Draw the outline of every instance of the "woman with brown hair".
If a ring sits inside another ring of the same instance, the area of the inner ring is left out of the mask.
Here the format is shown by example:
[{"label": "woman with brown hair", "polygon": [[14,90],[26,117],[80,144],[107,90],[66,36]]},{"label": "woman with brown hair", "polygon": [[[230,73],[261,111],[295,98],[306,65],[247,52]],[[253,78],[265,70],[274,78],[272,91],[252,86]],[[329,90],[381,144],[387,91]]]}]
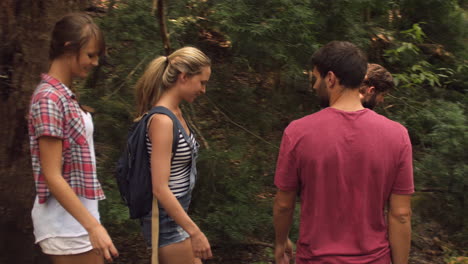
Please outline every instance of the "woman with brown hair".
[{"label": "woman with brown hair", "polygon": [[104,258],[110,260],[118,254],[106,230],[99,222],[98,201],[105,198],[96,174],[96,167],[93,138],[93,126],[91,114],[81,108],[71,87],[73,79],[85,78],[91,69],[98,65],[99,56],[106,50],[102,32],[88,15],[80,13],[66,15],[56,23],[53,31],[50,52],[51,65],[47,74],[42,74],[42,78],[32,97],[28,121],[33,172],[36,186],[36,197],[32,212],[35,240],[40,246],[45,254],[49,255],[54,264],[65,263],[88,263],[97,264],[104,263]]},{"label": "woman with brown hair", "polygon": [[[159,204],[159,230],[152,232],[159,232],[158,246],[158,259],[161,264],[176,264],[201,263],[200,258],[205,259],[212,257],[210,245],[206,237],[188,215],[187,211],[191,200],[191,195],[196,179],[196,160],[198,149],[198,145],[192,132],[183,117],[180,105],[183,101],[191,103],[200,95],[206,92],[206,86],[211,74],[211,63],[208,57],[198,49],[191,47],[184,47],[167,56],[160,56],[152,61],[136,85],[138,113],[141,116],[156,106],[165,108],[174,114],[180,127],[174,153],[172,153],[173,131],[174,125],[171,118],[163,114],[154,114],[148,122],[147,139],[147,145],[150,161],[153,194]],[[151,214],[141,219],[144,236],[147,242],[151,243]]]}]

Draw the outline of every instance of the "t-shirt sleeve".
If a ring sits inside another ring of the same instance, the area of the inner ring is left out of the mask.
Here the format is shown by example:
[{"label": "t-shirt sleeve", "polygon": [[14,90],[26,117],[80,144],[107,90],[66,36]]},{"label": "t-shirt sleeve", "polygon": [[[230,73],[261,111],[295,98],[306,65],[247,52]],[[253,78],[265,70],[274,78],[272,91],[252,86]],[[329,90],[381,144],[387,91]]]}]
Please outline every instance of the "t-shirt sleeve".
[{"label": "t-shirt sleeve", "polygon": [[399,165],[397,169],[397,174],[393,185],[392,192],[394,194],[410,194],[414,193],[413,169],[412,150],[412,146],[409,137],[408,133],[405,128],[405,133],[403,141],[403,146],[400,153]]},{"label": "t-shirt sleeve", "polygon": [[31,112],[30,116],[32,125],[34,129],[34,135],[37,139],[42,136],[47,136],[56,137],[62,139],[64,135],[63,130],[64,114],[56,102],[48,98],[40,98],[31,105]]},{"label": "t-shirt sleeve", "polygon": [[296,160],[294,153],[294,146],[290,139],[290,138],[285,130],[282,140],[278,157],[276,170],[274,182],[277,187],[281,190],[288,191],[292,191],[298,189],[299,185],[299,176],[297,172]]}]

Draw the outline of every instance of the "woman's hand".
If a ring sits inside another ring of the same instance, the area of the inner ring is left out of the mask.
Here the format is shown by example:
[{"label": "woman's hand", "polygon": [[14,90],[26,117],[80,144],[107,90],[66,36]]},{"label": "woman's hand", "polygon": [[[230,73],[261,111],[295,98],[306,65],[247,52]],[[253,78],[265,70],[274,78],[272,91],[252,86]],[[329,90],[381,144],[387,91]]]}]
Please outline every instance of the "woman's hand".
[{"label": "woman's hand", "polygon": [[118,252],[113,243],[105,228],[100,224],[99,224],[88,230],[89,238],[94,250],[96,250],[98,254],[102,254],[103,257],[108,261],[112,262],[112,256],[117,257],[118,257]]},{"label": "woman's hand", "polygon": [[194,255],[196,258],[207,259],[212,257],[212,254],[210,245],[208,240],[204,234],[199,230],[191,236],[191,242]]}]

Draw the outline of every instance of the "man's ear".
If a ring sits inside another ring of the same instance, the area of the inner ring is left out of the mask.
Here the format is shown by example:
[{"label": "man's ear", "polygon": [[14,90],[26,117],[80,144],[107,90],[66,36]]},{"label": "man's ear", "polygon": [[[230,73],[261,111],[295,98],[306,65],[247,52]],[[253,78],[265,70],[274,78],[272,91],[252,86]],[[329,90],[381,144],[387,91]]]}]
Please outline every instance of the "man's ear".
[{"label": "man's ear", "polygon": [[325,77],[325,81],[328,88],[332,88],[333,87],[337,84],[338,84],[338,80],[335,74],[332,71],[328,71]]},{"label": "man's ear", "polygon": [[375,86],[371,86],[367,89],[367,93],[371,95],[374,95],[372,94],[376,93],[376,91]]}]

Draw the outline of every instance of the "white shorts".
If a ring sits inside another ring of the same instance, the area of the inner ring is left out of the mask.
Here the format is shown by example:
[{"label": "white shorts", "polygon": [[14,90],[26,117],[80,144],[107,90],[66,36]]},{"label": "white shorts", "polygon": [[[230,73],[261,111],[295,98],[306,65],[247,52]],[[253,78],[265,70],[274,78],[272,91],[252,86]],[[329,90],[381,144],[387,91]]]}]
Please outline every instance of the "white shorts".
[{"label": "white shorts", "polygon": [[84,253],[89,251],[93,249],[88,235],[85,235],[77,237],[54,237],[48,238],[43,240],[38,243],[44,253],[50,255],[72,255]]}]

